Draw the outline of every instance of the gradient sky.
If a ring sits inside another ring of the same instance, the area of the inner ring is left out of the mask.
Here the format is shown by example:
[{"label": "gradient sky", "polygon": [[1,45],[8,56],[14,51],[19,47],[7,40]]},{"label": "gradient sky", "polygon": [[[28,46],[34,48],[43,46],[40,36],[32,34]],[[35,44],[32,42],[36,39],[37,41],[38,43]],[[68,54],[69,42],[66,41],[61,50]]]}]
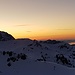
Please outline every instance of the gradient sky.
[{"label": "gradient sky", "polygon": [[23,38],[40,39],[58,39],[56,40],[65,39],[75,39],[75,0],[0,0],[0,29],[1,31],[5,31],[11,34],[16,38]]}]

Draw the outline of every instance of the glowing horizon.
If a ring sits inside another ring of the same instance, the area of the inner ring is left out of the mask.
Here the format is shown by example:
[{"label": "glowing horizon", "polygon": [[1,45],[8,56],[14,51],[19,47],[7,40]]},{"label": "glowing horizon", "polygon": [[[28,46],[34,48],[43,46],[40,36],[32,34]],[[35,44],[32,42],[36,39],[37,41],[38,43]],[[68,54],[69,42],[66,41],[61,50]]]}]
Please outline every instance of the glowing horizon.
[{"label": "glowing horizon", "polygon": [[0,10],[1,8],[0,15],[0,31],[5,31],[11,34],[16,38],[27,38],[40,40],[40,39],[44,40],[42,39],[54,39],[58,40],[62,39],[60,40],[69,39],[75,39],[75,1],[73,0],[0,0]]}]

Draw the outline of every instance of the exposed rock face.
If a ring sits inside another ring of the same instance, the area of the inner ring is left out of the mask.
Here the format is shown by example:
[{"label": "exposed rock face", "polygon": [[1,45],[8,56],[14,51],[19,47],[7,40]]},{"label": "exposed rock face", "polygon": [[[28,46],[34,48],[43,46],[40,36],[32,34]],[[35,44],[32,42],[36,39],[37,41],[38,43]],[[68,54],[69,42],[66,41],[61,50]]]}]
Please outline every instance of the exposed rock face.
[{"label": "exposed rock face", "polygon": [[7,33],[8,32],[0,31],[0,41],[4,41],[13,40],[15,39],[12,35]]}]

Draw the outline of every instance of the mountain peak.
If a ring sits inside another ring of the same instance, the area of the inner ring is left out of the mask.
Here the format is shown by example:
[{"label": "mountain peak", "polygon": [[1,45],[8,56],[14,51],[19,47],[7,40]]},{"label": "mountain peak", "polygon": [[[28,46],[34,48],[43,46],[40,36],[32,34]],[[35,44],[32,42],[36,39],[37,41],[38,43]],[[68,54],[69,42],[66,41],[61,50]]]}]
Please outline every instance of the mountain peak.
[{"label": "mountain peak", "polygon": [[8,32],[0,31],[0,41],[4,41],[13,40],[15,39],[12,35],[7,33]]}]

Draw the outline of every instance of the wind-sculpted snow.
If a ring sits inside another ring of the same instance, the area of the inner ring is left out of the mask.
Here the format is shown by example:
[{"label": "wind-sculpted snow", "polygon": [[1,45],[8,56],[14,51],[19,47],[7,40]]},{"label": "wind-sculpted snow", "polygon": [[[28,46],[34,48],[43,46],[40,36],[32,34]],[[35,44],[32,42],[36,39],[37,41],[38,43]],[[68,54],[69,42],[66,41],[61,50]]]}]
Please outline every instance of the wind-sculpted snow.
[{"label": "wind-sculpted snow", "polygon": [[[7,75],[8,75],[8,71],[9,73],[10,75],[10,72],[9,71],[14,72],[11,74],[14,75],[26,75],[24,74],[28,75],[51,75],[50,74],[52,75],[56,75],[56,74],[59,75],[61,74],[59,73],[57,73],[58,72],[60,72],[57,70],[63,71],[61,70],[65,71],[65,72],[66,73],[62,74],[61,75],[65,75],[65,74],[71,75],[71,73],[67,70],[69,69],[75,68],[75,46],[72,46],[64,42],[60,42],[62,41],[54,43],[56,41],[53,41],[53,43],[48,42],[48,40],[44,42],[45,41],[30,40],[22,39],[24,40],[19,39],[21,40],[13,40],[2,42],[1,40],[0,45],[0,69],[1,73],[0,74],[5,75],[5,71]],[[70,73],[69,74],[67,73],[66,72],[65,70],[66,70]],[[73,72],[72,69],[71,72]],[[55,74],[54,72],[57,71],[56,72]],[[48,74],[46,74],[48,73],[46,72],[50,73]],[[64,66],[64,70],[63,68]],[[60,65],[62,66],[59,66]],[[10,67],[10,70],[9,69]],[[13,68],[13,71],[12,70]]]}]

